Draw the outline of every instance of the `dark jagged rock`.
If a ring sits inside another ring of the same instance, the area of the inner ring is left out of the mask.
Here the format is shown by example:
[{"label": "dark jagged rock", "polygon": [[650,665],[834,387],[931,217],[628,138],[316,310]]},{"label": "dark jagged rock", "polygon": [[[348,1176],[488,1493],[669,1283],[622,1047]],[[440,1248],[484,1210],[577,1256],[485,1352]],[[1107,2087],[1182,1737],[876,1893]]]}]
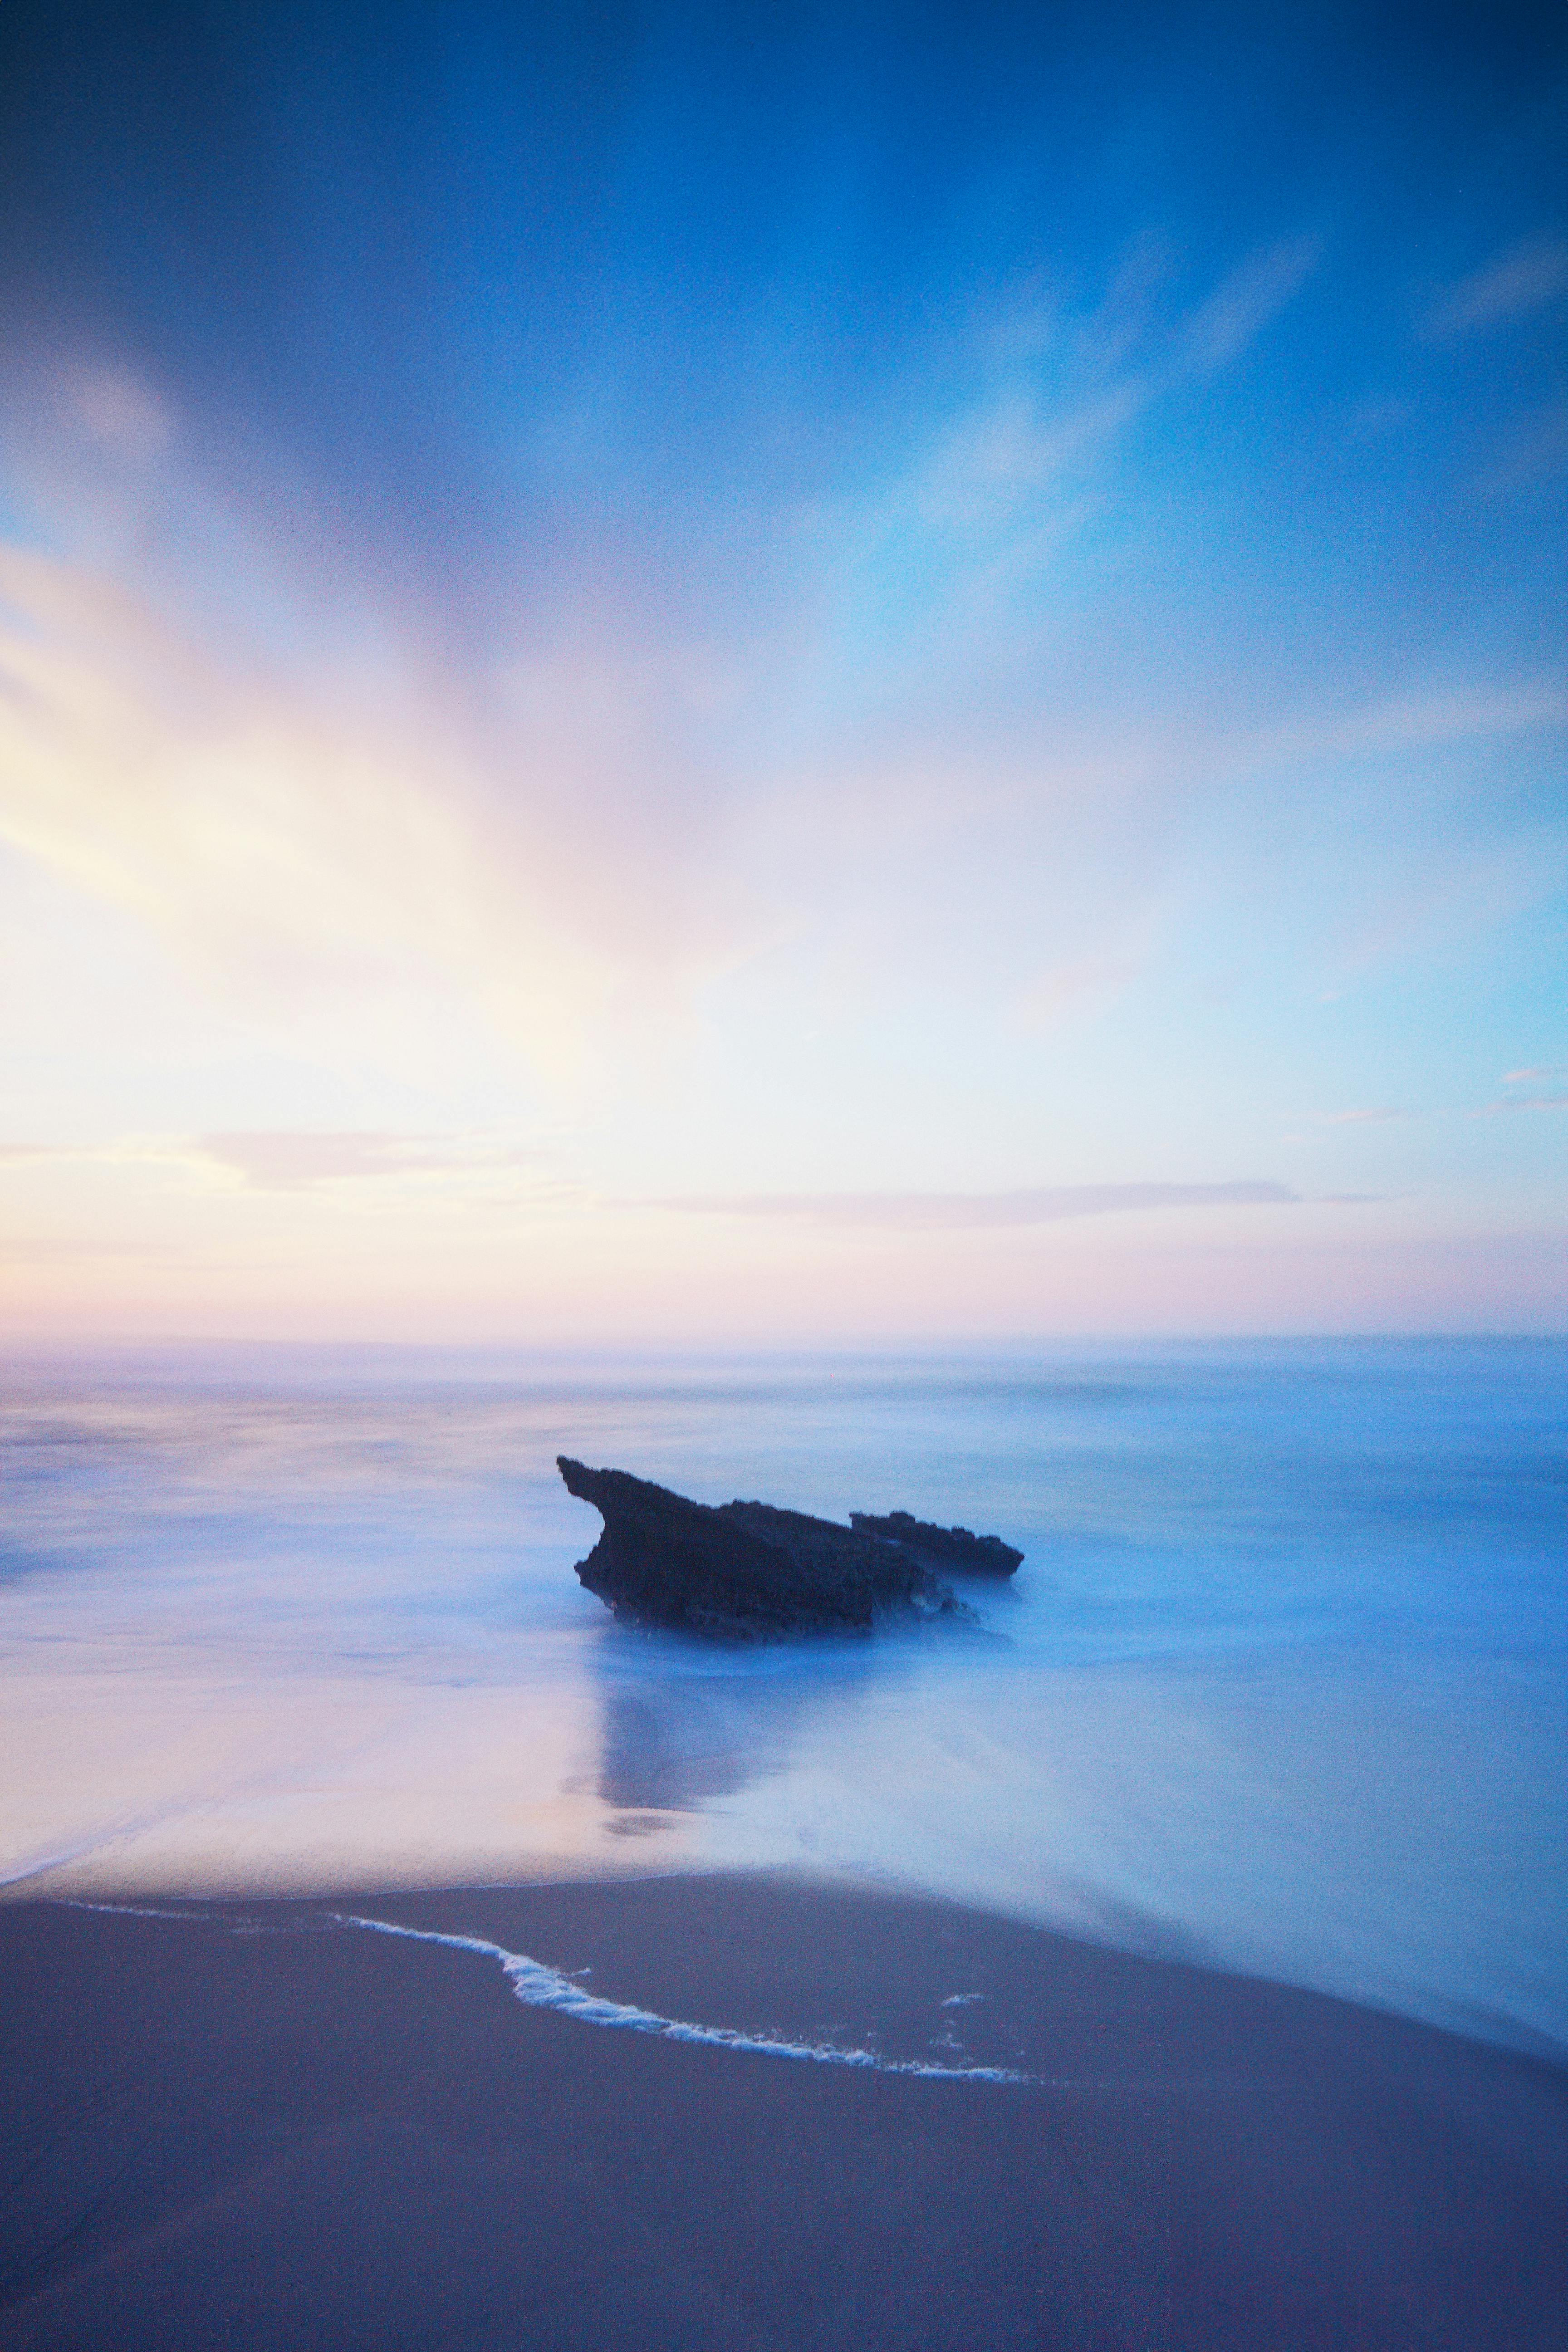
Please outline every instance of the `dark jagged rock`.
[{"label": "dark jagged rock", "polygon": [[882,1516],[851,1512],[850,1522],[853,1528],[894,1543],[934,1570],[944,1569],[952,1573],[998,1578],[1013,1575],[1025,1555],[994,1535],[977,1536],[963,1527],[946,1528],[916,1520],[904,1510]]},{"label": "dark jagged rock", "polygon": [[[769,1639],[801,1632],[869,1629],[880,1616],[964,1613],[933,1564],[933,1547],[905,1540],[901,1525],[952,1545],[954,1532],[924,1528],[902,1513],[893,1521],[845,1526],[752,1501],[706,1507],[616,1469],[593,1469],[563,1455],[557,1463],[569,1492],[599,1510],[605,1523],[599,1542],[576,1570],[581,1581],[626,1622],[678,1628],[722,1638]],[[964,1538],[968,1546],[980,1548],[997,1539]]]}]

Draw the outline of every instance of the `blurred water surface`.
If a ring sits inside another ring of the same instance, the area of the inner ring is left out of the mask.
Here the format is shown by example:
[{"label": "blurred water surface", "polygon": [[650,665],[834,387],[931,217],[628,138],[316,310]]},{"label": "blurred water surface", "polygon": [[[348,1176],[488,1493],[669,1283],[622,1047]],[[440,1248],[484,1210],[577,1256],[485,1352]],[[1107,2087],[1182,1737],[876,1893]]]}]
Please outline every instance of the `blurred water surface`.
[{"label": "blurred water surface", "polygon": [[[0,1873],[16,1892],[258,1891],[752,1864],[847,1872],[953,1895],[1099,1936],[1348,1992],[1506,2040],[1568,2047],[1568,1346],[1532,1340],[1208,1344],[899,1360],[616,1360],[386,1350],[191,1350],[11,1363],[0,1399],[0,1635],[6,1751]],[[634,1469],[710,1502],[752,1496],[833,1516],[891,1507],[1003,1535],[1027,1553],[1014,1586],[969,1588],[977,1622],[742,1653],[619,1629],[572,1576],[600,1523],[559,1484],[556,1452]]]}]

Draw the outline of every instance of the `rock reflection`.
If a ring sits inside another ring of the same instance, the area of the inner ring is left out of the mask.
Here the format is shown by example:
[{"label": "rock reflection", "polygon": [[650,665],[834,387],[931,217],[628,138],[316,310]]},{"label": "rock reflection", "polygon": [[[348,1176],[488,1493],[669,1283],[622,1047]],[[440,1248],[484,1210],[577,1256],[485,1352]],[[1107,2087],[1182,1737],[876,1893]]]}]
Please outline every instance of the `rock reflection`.
[{"label": "rock reflection", "polygon": [[618,1836],[647,1835],[664,1825],[669,1813],[691,1813],[787,1768],[805,1721],[837,1706],[864,1682],[867,1667],[861,1660],[833,1652],[827,1658],[770,1660],[765,1665],[693,1672],[674,1665],[629,1677],[623,1667],[604,1668],[599,1696],[602,1742],[597,1793],[617,1817],[607,1826]]}]

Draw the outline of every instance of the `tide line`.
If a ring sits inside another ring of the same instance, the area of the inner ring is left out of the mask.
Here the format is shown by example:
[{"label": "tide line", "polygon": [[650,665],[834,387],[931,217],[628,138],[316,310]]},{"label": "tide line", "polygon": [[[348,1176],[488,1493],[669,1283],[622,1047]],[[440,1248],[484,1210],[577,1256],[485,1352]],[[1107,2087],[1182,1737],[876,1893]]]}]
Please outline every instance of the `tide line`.
[{"label": "tide line", "polygon": [[744,2053],[921,2078],[1018,2085],[1048,2084],[1053,2079],[1004,2067],[943,2065],[925,2061],[891,2059],[865,2049],[792,2041],[663,2017],[660,2013],[593,1994],[557,1969],[479,1937],[411,1927],[359,1915],[332,1914],[333,1919],[342,1926],[473,1953],[496,1962],[510,1982],[515,1997],[526,2006],[552,2010],[593,2026],[635,2032],[682,2042],[718,2047]]}]

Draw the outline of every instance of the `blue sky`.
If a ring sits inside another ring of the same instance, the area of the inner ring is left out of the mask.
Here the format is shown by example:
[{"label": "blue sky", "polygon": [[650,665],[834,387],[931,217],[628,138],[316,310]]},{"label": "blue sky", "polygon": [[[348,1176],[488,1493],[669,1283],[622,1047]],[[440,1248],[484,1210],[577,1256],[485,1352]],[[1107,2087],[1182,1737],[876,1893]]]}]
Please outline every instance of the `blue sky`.
[{"label": "blue sky", "polygon": [[9,12],[0,129],[13,166],[0,205],[0,937],[4,1277],[21,1327],[496,1337],[860,1337],[1121,1328],[1561,1328],[1568,918],[1563,571],[1568,240],[1561,174],[1568,45],[1548,12],[634,11],[49,9]]}]

